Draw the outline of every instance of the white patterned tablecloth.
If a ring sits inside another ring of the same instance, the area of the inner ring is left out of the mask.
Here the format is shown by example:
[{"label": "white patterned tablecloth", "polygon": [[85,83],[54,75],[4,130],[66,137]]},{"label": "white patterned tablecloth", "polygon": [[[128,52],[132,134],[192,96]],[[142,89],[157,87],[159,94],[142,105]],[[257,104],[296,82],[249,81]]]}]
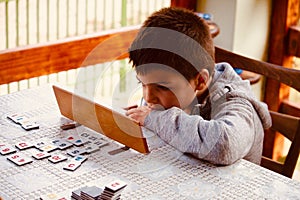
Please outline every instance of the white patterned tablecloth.
[{"label": "white patterned tablecloth", "polygon": [[[147,155],[141,154],[131,150],[114,155],[107,153],[120,147],[120,145],[100,134],[82,126],[66,131],[60,130],[60,125],[67,120],[60,115],[51,87],[47,87],[25,90],[0,97],[0,144],[8,144],[13,145],[21,141],[33,142],[61,138],[71,135],[75,135],[94,140],[103,139],[110,143],[98,151],[87,155],[89,159],[74,171],[67,171],[63,169],[64,162],[55,164],[50,162],[46,159],[40,160],[35,160],[31,163],[23,166],[17,166],[7,160],[7,155],[0,155],[0,196],[4,199],[58,199],[62,196],[69,200],[73,191],[84,186],[94,186],[103,187],[112,180],[119,179],[126,182],[127,186],[122,193],[121,199],[140,199],[147,200],[174,199],[179,200],[184,199],[188,200],[199,199],[266,199],[275,200],[300,199],[300,182],[285,177],[256,165],[245,160],[241,160],[230,166],[216,166],[196,159],[180,152],[166,144],[153,134],[144,130],[152,152]],[[21,113],[39,123],[40,129],[25,131],[18,125],[6,118],[10,113]],[[21,151],[30,157],[35,149],[31,148]],[[61,150],[61,154],[66,154],[66,150]]]}]

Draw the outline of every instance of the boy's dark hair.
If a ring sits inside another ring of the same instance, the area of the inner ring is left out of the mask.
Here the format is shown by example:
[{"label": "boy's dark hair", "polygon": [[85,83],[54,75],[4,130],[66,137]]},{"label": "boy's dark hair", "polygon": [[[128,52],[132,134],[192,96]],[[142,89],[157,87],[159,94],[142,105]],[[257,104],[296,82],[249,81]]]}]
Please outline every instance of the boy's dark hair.
[{"label": "boy's dark hair", "polygon": [[184,76],[188,80],[192,79],[200,70],[206,68],[210,73],[211,76],[214,71],[214,47],[208,24],[203,19],[199,17],[191,11],[181,8],[170,7],[168,8],[164,8],[152,14],[144,23],[138,34],[129,49],[129,59],[138,74],[144,74],[148,72],[149,68],[148,66],[155,67],[155,63],[163,64],[176,70]]}]

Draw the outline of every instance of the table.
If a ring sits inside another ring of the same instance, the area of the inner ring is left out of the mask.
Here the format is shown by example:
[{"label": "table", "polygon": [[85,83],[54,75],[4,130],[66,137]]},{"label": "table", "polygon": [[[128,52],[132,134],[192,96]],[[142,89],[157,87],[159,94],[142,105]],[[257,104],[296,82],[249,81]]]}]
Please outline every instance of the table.
[{"label": "table", "polygon": [[[0,155],[0,196],[4,199],[58,199],[62,196],[69,200],[73,191],[84,186],[96,186],[102,188],[109,182],[117,179],[128,183],[121,195],[121,199],[212,199],[300,199],[300,182],[293,180],[244,160],[240,160],[233,165],[218,167],[177,151],[172,147],[166,144],[153,134],[145,131],[146,136],[152,153],[146,155],[130,150],[113,155],[108,154],[114,149],[118,149],[122,146],[102,135],[82,126],[67,130],[61,130],[60,125],[68,120],[60,115],[54,96],[50,86],[45,86],[0,96],[0,144],[8,144],[13,145],[23,141],[32,142],[47,141],[72,135],[76,135],[94,141],[102,139],[110,143],[97,151],[86,155],[88,159],[76,171],[67,171],[62,168],[68,161],[53,164],[48,159],[36,160],[23,166],[18,166],[7,160],[8,155]],[[18,112],[39,123],[39,129],[25,131],[18,125],[7,119],[7,115]],[[69,159],[73,158],[65,153],[77,147],[73,146],[65,150],[55,150],[49,154],[53,154],[59,152]],[[30,157],[37,150],[33,148],[22,150],[16,150]]]}]

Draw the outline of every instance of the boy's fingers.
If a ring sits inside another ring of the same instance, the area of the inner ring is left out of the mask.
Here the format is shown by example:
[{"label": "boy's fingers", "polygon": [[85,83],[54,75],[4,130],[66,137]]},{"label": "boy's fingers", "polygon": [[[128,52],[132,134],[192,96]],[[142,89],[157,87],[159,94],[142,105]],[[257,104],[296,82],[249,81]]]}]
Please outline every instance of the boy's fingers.
[{"label": "boy's fingers", "polygon": [[145,115],[142,114],[144,113],[138,112],[133,112],[127,115],[128,116],[132,119],[132,120],[136,122],[141,126],[145,125],[144,124],[144,121]]},{"label": "boy's fingers", "polygon": [[131,105],[133,106],[124,107],[123,109],[127,111],[131,109],[136,108],[139,106],[137,105]]},{"label": "boy's fingers", "polygon": [[134,108],[131,108],[126,110],[125,115],[129,116],[130,115],[137,112],[137,109],[133,107]]}]

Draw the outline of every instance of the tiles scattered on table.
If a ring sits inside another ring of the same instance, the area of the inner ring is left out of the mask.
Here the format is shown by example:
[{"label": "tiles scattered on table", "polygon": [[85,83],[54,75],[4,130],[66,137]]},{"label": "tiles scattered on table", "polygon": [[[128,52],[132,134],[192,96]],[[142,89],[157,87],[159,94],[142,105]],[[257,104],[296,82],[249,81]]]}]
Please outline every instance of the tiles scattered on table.
[{"label": "tiles scattered on table", "polygon": [[31,143],[26,141],[22,141],[15,144],[15,146],[20,150],[24,150],[35,146]]},{"label": "tiles scattered on table", "polygon": [[0,147],[0,151],[1,155],[6,155],[11,154],[16,152],[16,151],[15,147],[9,144],[1,144],[2,146]]},{"label": "tiles scattered on table", "polygon": [[15,114],[10,114],[6,117],[11,120],[15,123],[18,124],[22,124],[20,123],[24,120],[27,120],[27,117],[20,113],[13,113]]},{"label": "tiles scattered on table", "polygon": [[32,157],[38,160],[41,160],[45,158],[48,158],[52,155],[50,153],[46,152],[37,152],[33,154],[32,153]]},{"label": "tiles scattered on table", "polygon": [[85,149],[86,153],[91,154],[89,153],[93,153],[100,150],[100,147],[98,145],[94,144],[89,144],[85,145],[84,151]]},{"label": "tiles scattered on table", "polygon": [[29,131],[35,129],[39,129],[39,124],[37,122],[29,120],[25,121],[24,120],[21,124],[21,126],[24,130]]},{"label": "tiles scattered on table", "polygon": [[31,158],[20,152],[16,153],[7,157],[8,160],[19,166],[20,166],[31,163],[33,160]]},{"label": "tiles scattered on table", "polygon": [[49,161],[53,163],[57,163],[65,161],[68,159],[65,155],[59,154],[53,154],[55,155],[51,155],[48,159]]},{"label": "tiles scattered on table", "polygon": [[81,155],[77,156],[73,158],[68,162],[66,164],[63,168],[63,169],[71,171],[75,171],[77,168],[81,166],[81,164],[87,160],[87,157],[85,156],[79,156]]},{"label": "tiles scattered on table", "polygon": [[86,153],[87,151],[83,148],[77,148],[67,151],[67,154],[73,157],[80,155],[82,155]]},{"label": "tiles scattered on table", "polygon": [[13,113],[15,114],[10,114],[6,117],[15,123],[21,126],[24,130],[29,131],[34,129],[38,129],[39,128],[39,124],[35,121],[34,121],[31,119],[20,113]]},{"label": "tiles scattered on table", "polygon": [[48,152],[48,153],[53,151],[59,149],[58,146],[51,144],[47,144],[44,146],[39,147],[39,150],[43,151]]},{"label": "tiles scattered on table", "polygon": [[64,150],[73,146],[73,144],[64,139],[54,139],[53,141],[52,139],[52,144],[56,145],[60,150]]}]

